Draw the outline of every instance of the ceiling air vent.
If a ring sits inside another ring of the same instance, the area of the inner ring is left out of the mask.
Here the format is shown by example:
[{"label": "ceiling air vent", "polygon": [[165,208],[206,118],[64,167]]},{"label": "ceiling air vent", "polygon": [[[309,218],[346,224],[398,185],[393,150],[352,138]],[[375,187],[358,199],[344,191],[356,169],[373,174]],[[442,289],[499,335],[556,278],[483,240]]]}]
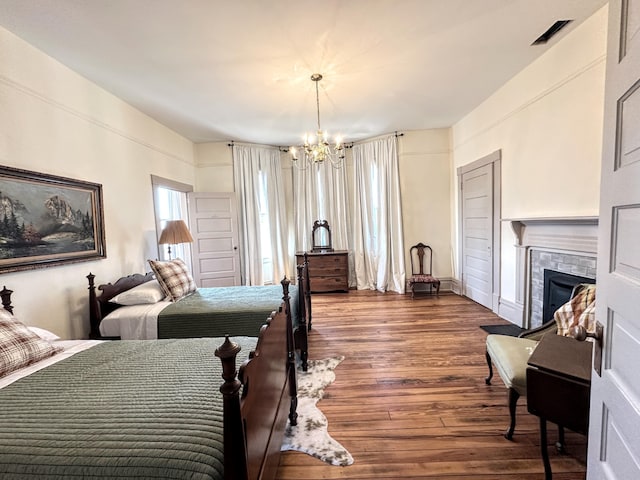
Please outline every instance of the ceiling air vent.
[{"label": "ceiling air vent", "polygon": [[555,35],[563,28],[573,20],[558,20],[547,30],[534,41],[531,45],[538,45],[545,44]]}]

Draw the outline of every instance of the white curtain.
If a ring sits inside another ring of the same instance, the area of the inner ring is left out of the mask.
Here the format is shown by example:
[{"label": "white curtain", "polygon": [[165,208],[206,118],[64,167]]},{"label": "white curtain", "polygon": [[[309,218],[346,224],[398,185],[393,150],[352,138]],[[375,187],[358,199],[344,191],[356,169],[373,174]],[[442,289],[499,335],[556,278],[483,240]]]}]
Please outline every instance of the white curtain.
[{"label": "white curtain", "polygon": [[[240,221],[241,262],[242,282],[246,285],[261,285],[280,282],[285,275],[290,276],[286,236],[286,207],[279,149],[255,146],[233,145],[234,186],[239,201]],[[265,276],[265,264],[269,264],[269,258],[272,263],[271,274]]]},{"label": "white curtain", "polygon": [[354,168],[352,221],[353,225],[353,249],[356,283],[357,289],[376,289],[382,292],[389,290],[404,294],[405,286],[404,243],[402,229],[402,216],[398,165],[397,142],[395,134],[386,137],[354,145],[352,151]]},{"label": "white curtain", "polygon": [[336,250],[349,250],[349,213],[347,203],[347,183],[345,166],[335,169],[328,160],[318,165],[311,165],[303,171],[293,166],[294,224],[295,246],[296,251],[305,251],[311,249],[311,234],[314,221],[319,220],[328,220],[332,235],[332,247]]}]

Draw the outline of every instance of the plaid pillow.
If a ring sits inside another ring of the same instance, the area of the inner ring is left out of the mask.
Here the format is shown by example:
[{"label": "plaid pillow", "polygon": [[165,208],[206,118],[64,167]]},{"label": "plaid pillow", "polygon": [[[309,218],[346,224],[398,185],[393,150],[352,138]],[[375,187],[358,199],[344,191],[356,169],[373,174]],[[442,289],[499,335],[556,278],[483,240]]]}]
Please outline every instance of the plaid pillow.
[{"label": "plaid pillow", "polygon": [[0,309],[0,377],[9,373],[53,355],[63,350],[61,347],[54,346],[50,343],[42,339],[36,334],[29,330],[28,327],[4,310]]},{"label": "plaid pillow", "polygon": [[195,292],[197,288],[195,282],[189,272],[185,263],[180,259],[168,261],[159,261],[149,260],[149,263],[155,275],[165,294],[174,302],[191,293]]}]

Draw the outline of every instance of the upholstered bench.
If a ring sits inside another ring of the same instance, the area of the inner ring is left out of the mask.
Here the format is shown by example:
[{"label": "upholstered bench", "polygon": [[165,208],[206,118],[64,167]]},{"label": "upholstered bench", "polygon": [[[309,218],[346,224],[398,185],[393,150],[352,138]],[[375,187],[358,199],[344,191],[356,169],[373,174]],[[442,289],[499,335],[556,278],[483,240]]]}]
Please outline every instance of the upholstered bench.
[{"label": "upholstered bench", "polygon": [[494,334],[489,334],[486,340],[486,355],[489,368],[489,376],[484,380],[488,386],[493,375],[492,360],[498,373],[508,390],[508,396],[509,410],[511,419],[509,427],[504,435],[508,440],[512,439],[516,421],[516,406],[518,398],[522,395],[526,395],[526,371],[528,359],[538,343],[537,340]]},{"label": "upholstered bench", "polygon": [[[511,441],[515,429],[516,419],[516,407],[519,397],[526,394],[526,372],[529,358],[542,336],[549,334],[567,335],[573,325],[583,325],[587,331],[593,331],[595,324],[594,314],[595,310],[595,285],[587,284],[577,284],[571,293],[570,300],[556,311],[553,319],[539,327],[525,331],[517,337],[494,334],[488,335],[486,341],[486,359],[489,370],[489,376],[485,378],[485,383],[490,386],[493,375],[492,362],[508,390],[508,404],[510,416],[510,424],[504,436]],[[560,444],[562,444],[564,435],[560,428]]]}]

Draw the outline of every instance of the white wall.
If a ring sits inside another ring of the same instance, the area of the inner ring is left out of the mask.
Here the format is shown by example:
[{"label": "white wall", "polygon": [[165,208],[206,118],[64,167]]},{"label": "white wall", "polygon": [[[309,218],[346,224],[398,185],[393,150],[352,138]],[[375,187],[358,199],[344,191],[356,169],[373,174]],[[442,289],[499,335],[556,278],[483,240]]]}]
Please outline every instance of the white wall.
[{"label": "white wall", "polygon": [[411,268],[408,249],[413,245],[422,242],[433,247],[433,272],[436,277],[443,279],[452,277],[451,213],[449,207],[451,195],[451,170],[450,129],[435,129],[432,130],[406,131],[399,139],[399,163],[404,235],[406,255],[406,269],[408,277]]},{"label": "white wall", "polygon": [[229,142],[210,142],[210,143],[195,144],[195,155],[197,167],[195,190],[199,192],[234,192],[233,174],[233,164],[232,149],[228,145]]},{"label": "white wall", "polygon": [[15,291],[13,298],[17,316],[26,323],[44,327],[65,338],[85,337],[89,332],[88,296],[86,274],[94,272],[97,283],[111,281],[125,274],[147,271],[146,259],[157,257],[157,250],[150,175],[153,174],[189,184],[194,184],[194,161],[193,144],[54,60],[7,31],[0,28],[0,164],[12,167],[102,184],[104,205],[107,259],[97,260],[35,270],[1,274],[0,283]]},{"label": "white wall", "polygon": [[[502,150],[502,219],[545,217],[598,216],[600,163],[602,143],[607,18],[607,6],[603,8],[590,18],[570,32],[538,59],[513,78],[452,128],[453,158],[454,170],[497,150]],[[515,300],[515,239],[507,222],[502,222],[502,237],[501,297],[510,301]],[[458,189],[454,184],[452,203],[455,229],[457,225]],[[457,245],[456,230],[452,243]],[[456,276],[461,273],[456,265]]]}]

